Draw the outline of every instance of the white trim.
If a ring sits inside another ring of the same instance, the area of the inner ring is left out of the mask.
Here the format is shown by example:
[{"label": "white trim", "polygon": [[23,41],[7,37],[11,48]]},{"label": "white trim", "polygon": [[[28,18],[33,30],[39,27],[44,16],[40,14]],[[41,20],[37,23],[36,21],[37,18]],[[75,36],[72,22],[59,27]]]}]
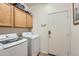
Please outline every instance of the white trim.
[{"label": "white trim", "polygon": [[[67,12],[68,17],[67,17],[70,23],[68,26],[69,28],[68,32],[70,37],[68,39],[69,42],[68,43],[69,47],[67,47],[68,49],[67,48],[68,54],[69,55],[71,55],[71,42],[70,44],[71,40],[71,21],[69,17],[69,11],[67,10],[61,10],[63,11],[59,11],[48,13],[48,15],[59,13]],[[48,54],[49,52],[49,42],[48,43]],[[49,25],[48,28],[49,30]],[[47,39],[49,40],[49,38]],[[48,22],[48,24],[49,24],[49,23]]]}]

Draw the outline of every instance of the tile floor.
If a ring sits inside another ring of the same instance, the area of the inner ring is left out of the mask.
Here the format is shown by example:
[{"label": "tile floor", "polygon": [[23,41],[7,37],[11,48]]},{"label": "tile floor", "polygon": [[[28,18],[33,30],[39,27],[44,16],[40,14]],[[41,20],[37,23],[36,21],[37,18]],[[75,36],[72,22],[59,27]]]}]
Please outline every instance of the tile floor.
[{"label": "tile floor", "polygon": [[38,56],[55,56],[57,55],[49,54],[48,54],[40,52]]},{"label": "tile floor", "polygon": [[40,52],[39,56],[50,56],[50,55]]}]

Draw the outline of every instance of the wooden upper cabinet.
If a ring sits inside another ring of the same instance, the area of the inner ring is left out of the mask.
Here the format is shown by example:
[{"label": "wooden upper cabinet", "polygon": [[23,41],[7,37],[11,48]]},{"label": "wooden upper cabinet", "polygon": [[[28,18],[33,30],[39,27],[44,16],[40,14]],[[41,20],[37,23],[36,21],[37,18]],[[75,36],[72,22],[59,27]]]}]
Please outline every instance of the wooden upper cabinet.
[{"label": "wooden upper cabinet", "polygon": [[3,4],[5,3],[1,4],[0,2],[0,26],[12,26],[12,22],[11,24],[12,20],[11,16],[12,18],[12,9],[11,5],[7,4]]},{"label": "wooden upper cabinet", "polygon": [[26,22],[27,26],[28,27],[32,27],[32,15],[31,15],[27,13],[27,22],[26,20],[27,24]]},{"label": "wooden upper cabinet", "polygon": [[0,3],[0,26],[9,26],[22,27],[30,27],[31,29],[32,25],[32,16],[24,11],[10,4]]},{"label": "wooden upper cabinet", "polygon": [[15,7],[15,27],[26,27],[26,13],[23,11]]}]

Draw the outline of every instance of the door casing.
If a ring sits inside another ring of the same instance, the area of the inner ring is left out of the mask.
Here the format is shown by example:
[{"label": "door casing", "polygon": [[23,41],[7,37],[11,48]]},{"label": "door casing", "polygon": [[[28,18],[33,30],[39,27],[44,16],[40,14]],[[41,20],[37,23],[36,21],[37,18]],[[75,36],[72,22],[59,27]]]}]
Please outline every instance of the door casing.
[{"label": "door casing", "polygon": [[[70,43],[71,39],[70,41],[71,34],[71,30],[70,32],[71,28],[70,23],[71,25],[68,15],[69,17],[69,14],[67,10],[62,11],[54,12],[48,14],[48,16],[52,14],[54,14],[66,12],[67,13],[67,17],[68,27],[67,39],[68,37],[67,42],[68,47],[66,48],[68,48],[67,51],[67,55],[71,55],[71,47],[70,49],[71,45],[71,41]],[[48,38],[48,52],[50,55],[49,50],[49,42],[50,38]],[[48,29],[49,31],[49,27],[48,25]],[[49,18],[48,17],[48,19],[49,19]],[[48,21],[49,23],[49,20]],[[48,34],[48,36],[49,36],[49,35]]]}]

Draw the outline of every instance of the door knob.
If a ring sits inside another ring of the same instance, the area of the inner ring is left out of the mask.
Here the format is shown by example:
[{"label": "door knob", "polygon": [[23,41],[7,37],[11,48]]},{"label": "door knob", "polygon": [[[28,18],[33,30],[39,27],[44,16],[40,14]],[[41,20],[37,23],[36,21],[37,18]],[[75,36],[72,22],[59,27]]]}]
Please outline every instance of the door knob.
[{"label": "door knob", "polygon": [[48,32],[49,36],[51,33],[50,29]]}]

